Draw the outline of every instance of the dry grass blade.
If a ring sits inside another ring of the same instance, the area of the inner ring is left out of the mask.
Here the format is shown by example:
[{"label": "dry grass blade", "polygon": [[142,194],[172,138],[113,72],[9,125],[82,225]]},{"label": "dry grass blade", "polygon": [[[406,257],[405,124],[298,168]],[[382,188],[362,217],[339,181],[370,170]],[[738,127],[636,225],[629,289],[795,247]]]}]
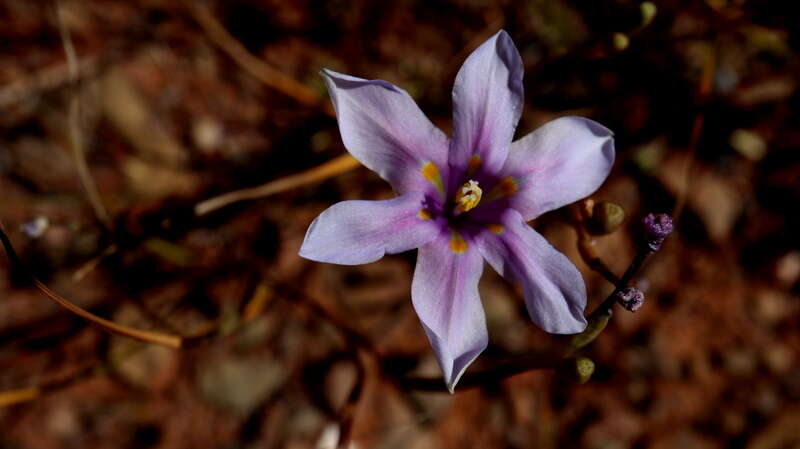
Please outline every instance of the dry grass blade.
[{"label": "dry grass blade", "polygon": [[41,393],[39,388],[35,387],[29,387],[25,388],[0,392],[0,408],[10,406],[19,403],[30,401],[38,397]]},{"label": "dry grass blade", "polygon": [[[4,109],[23,101],[30,97],[58,88],[72,81],[74,77],[70,74],[67,64],[60,64],[55,66],[46,68],[32,73],[26,77],[19,80],[0,87],[0,109]],[[101,66],[98,56],[87,56],[76,62],[78,79],[96,74]]]},{"label": "dry grass blade", "polygon": [[319,108],[327,115],[334,117],[335,113],[332,107],[328,102],[324,102],[311,88],[282,73],[252,54],[237,40],[236,40],[201,2],[189,0],[183,2],[194,18],[208,35],[212,42],[232,58],[241,67],[263,83],[279,91],[305,105]]},{"label": "dry grass blade", "polygon": [[110,226],[110,217],[100,199],[96,184],[91,176],[86,159],[80,125],[80,100],[77,85],[79,74],[79,67],[75,51],[70,34],[63,17],[64,13],[60,2],[56,4],[59,31],[67,60],[69,75],[73,90],[68,112],[68,141],[81,182],[97,218],[106,226]]},{"label": "dry grass blade", "polygon": [[195,207],[196,215],[201,216],[231,204],[241,201],[261,198],[325,179],[350,170],[358,166],[359,162],[348,154],[336,158],[306,171],[279,179],[259,186],[233,191],[198,203]]},{"label": "dry grass blade", "polygon": [[[705,108],[701,108],[695,116],[693,123],[688,146],[689,159],[687,158],[686,165],[684,169],[683,189],[681,194],[677,197],[675,205],[671,214],[674,222],[677,226],[687,202],[687,197],[692,188],[694,168],[697,150],[702,136],[705,119]],[[713,91],[713,84],[717,71],[718,50],[716,44],[712,49],[708,50],[703,66],[700,83],[698,89],[697,96],[701,104],[706,104]]]},{"label": "dry grass blade", "polygon": [[0,239],[11,262],[13,268],[26,277],[46,296],[62,307],[79,316],[99,326],[108,332],[142,341],[177,349],[183,346],[184,341],[182,337],[174,335],[137,329],[120,325],[106,319],[97,316],[87,311],[56,293],[32,275],[25,267],[12,245],[1,223],[0,225]]}]

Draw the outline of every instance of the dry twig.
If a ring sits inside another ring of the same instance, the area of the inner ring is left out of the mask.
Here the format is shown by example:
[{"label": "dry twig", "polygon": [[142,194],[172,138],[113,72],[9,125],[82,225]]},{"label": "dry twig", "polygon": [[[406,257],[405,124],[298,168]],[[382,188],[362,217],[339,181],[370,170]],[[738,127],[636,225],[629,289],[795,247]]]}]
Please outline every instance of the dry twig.
[{"label": "dry twig", "polygon": [[64,21],[62,4],[57,1],[56,6],[59,31],[67,60],[69,77],[72,88],[72,96],[70,100],[68,114],[68,140],[79,177],[96,216],[106,227],[110,227],[110,217],[100,199],[96,184],[91,176],[85,154],[80,124],[80,93],[77,87],[79,72],[78,62],[70,33]]},{"label": "dry twig", "polygon": [[345,154],[311,169],[254,187],[234,191],[202,201],[195,206],[195,215],[202,216],[221,208],[240,201],[261,198],[325,179],[348,171],[358,166],[359,162],[349,154]]},{"label": "dry twig", "polygon": [[59,305],[80,317],[85,319],[111,333],[176,349],[182,347],[185,340],[180,336],[137,329],[121,325],[100,317],[80,307],[53,291],[29,272],[15,251],[1,223],[0,225],[0,239],[11,262],[12,267],[20,274],[26,277],[40,292]]},{"label": "dry twig", "polygon": [[286,75],[252,54],[237,40],[233,37],[205,6],[194,0],[185,0],[183,3],[214,44],[227,54],[242,68],[264,84],[296,100],[306,106],[316,107],[329,116],[335,117],[335,113],[330,103],[324,100],[311,89],[305,85]]}]

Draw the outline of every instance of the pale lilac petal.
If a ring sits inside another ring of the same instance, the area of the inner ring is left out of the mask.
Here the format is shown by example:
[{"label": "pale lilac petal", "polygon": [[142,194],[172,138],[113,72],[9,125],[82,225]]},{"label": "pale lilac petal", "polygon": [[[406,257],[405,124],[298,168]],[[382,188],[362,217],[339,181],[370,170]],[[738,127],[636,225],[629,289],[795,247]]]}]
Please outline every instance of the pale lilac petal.
[{"label": "pale lilac petal", "polygon": [[453,106],[454,110],[453,131],[450,154],[450,164],[454,167],[464,168],[472,156],[476,155],[481,158],[484,170],[493,173],[500,169],[505,161],[511,141],[522,111],[523,97],[522,79],[524,70],[521,58],[513,42],[506,32],[501,30],[480,46],[468,57],[457,74],[453,90]]},{"label": "pale lilac petal", "polygon": [[337,114],[341,136],[345,146],[351,154],[367,167],[392,184],[395,190],[401,193],[429,188],[430,184],[421,177],[420,170],[425,162],[434,162],[442,171],[446,168],[448,144],[446,135],[431,123],[407,92],[386,81],[361,79],[324,69],[323,73]]},{"label": "pale lilac petal", "polygon": [[412,192],[389,200],[377,201],[346,201],[335,204],[321,213],[310,225],[299,253],[302,257],[316,261],[348,265],[364,264],[378,260],[387,253],[392,254],[414,249],[431,241],[439,234],[441,227],[434,219],[422,219],[419,214],[427,205],[425,196],[418,192]]},{"label": "pale lilac petal", "polygon": [[421,321],[437,357],[448,388],[451,392],[465,370],[486,347],[488,343],[488,336],[484,312],[478,292],[478,284],[483,268],[483,260],[478,250],[472,245],[463,253],[454,253],[450,247],[450,235],[446,231],[438,238],[419,249],[416,267],[412,285],[412,298],[414,307]]},{"label": "pale lilac petal", "polygon": [[531,220],[548,211],[553,210],[586,197],[593,193],[606,179],[613,165],[615,154],[612,132],[598,123],[582,117],[563,117],[547,123],[523,138],[513,143],[502,174],[515,178],[520,190],[508,199],[510,205],[522,214],[525,220]]},{"label": "pale lilac petal", "polygon": [[587,323],[583,315],[587,300],[584,281],[580,273],[568,258],[553,247],[538,233],[525,223],[522,216],[516,210],[508,209],[502,216],[502,231],[498,233],[487,230],[478,236],[478,246],[488,263],[499,273],[512,282],[521,283],[524,293],[526,306],[531,319],[545,331],[557,334],[573,334],[583,331]]}]

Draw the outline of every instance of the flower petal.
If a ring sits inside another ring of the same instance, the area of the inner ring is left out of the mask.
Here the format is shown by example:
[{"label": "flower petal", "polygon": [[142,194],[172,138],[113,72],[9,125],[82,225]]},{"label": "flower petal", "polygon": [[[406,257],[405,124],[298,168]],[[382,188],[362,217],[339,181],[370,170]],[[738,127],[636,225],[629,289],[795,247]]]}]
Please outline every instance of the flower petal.
[{"label": "flower petal", "polygon": [[451,392],[465,370],[486,347],[488,343],[488,335],[484,312],[478,292],[478,282],[483,269],[483,261],[479,251],[462,240],[463,247],[456,248],[459,252],[455,252],[451,235],[445,231],[437,239],[420,248],[412,285],[412,297],[414,306],[438,359],[448,388]]},{"label": "flower petal", "polygon": [[440,225],[428,215],[419,213],[426,208],[427,201],[423,193],[413,192],[389,200],[377,201],[346,201],[335,204],[321,213],[310,225],[299,253],[302,257],[316,261],[348,265],[364,264],[378,260],[388,253],[397,253],[416,248],[429,242],[437,236],[441,229]]},{"label": "flower petal", "polygon": [[504,212],[501,225],[495,224],[489,225],[487,230],[478,235],[478,245],[484,257],[495,270],[511,282],[520,282],[523,288],[527,310],[532,320],[545,331],[557,334],[571,334],[583,331],[587,323],[583,315],[587,300],[584,281],[580,273],[567,257],[555,249],[538,233],[526,224],[519,212],[509,209]]},{"label": "flower petal", "polygon": [[501,30],[480,46],[468,57],[457,74],[453,91],[453,138],[451,142],[450,163],[453,167],[465,168],[473,155],[479,156],[484,170],[494,173],[502,167],[522,111],[523,97],[522,79],[524,70],[521,58],[513,42],[506,32]]},{"label": "flower petal", "polygon": [[429,121],[407,92],[386,81],[361,79],[327,70],[322,70],[337,114],[341,136],[345,146],[351,154],[367,167],[392,184],[395,190],[401,193],[418,190],[430,190],[430,185],[419,172],[425,162],[432,162],[442,169],[446,167],[448,146],[447,137]]},{"label": "flower petal", "polygon": [[513,143],[503,170],[504,176],[515,178],[520,190],[508,198],[510,206],[520,212],[525,220],[531,220],[548,211],[553,210],[583,198],[594,192],[606,179],[613,165],[615,152],[612,132],[598,123],[585,118],[569,116],[557,119],[547,123],[521,139]]}]

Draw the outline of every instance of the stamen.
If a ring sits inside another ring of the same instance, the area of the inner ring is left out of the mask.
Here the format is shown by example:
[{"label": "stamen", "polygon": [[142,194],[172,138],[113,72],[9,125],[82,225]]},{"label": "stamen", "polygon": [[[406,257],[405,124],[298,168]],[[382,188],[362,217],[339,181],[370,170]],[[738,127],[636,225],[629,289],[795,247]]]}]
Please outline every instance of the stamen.
[{"label": "stamen", "polygon": [[423,220],[427,220],[431,219],[431,214],[428,210],[424,209],[422,209],[418,212],[417,217]]},{"label": "stamen", "polygon": [[479,204],[482,195],[482,191],[477,182],[473,180],[470,180],[461,187],[457,193],[455,198],[457,205],[457,209],[462,212],[466,212],[474,208]]}]

